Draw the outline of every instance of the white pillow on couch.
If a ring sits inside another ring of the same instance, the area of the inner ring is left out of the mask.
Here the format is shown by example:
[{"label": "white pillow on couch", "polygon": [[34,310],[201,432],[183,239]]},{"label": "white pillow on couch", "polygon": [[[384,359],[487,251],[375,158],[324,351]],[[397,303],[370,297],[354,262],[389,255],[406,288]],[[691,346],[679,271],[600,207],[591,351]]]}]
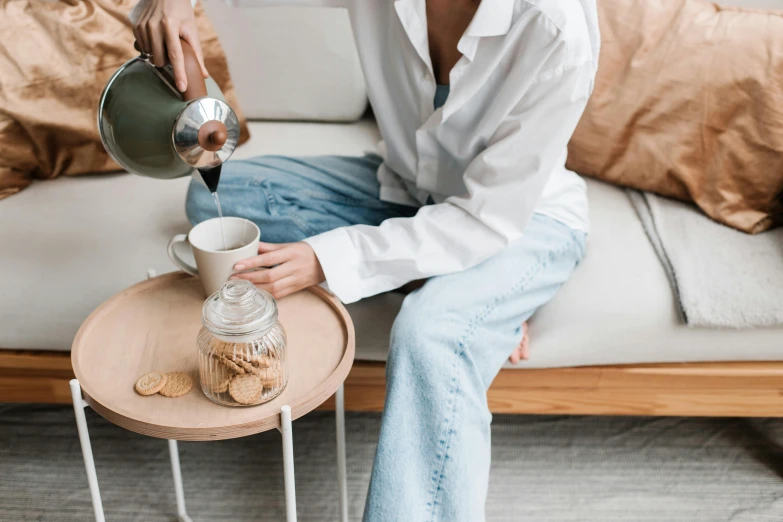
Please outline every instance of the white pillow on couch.
[{"label": "white pillow on couch", "polygon": [[225,51],[238,99],[246,117],[252,119],[330,121],[355,121],[361,117],[367,106],[365,85],[347,13],[344,9],[327,8],[279,7],[255,7],[253,0],[241,0],[230,5],[222,1],[215,0],[202,3],[213,24]]}]

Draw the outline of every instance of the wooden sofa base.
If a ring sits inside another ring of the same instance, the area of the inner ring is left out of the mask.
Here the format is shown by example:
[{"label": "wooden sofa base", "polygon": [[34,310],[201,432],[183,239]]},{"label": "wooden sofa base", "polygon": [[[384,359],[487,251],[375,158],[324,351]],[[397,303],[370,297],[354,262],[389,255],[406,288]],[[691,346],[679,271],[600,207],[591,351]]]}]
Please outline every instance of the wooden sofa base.
[{"label": "wooden sofa base", "polygon": [[[783,362],[732,362],[728,363],[649,364],[533,370],[503,370],[494,381],[489,392],[490,409],[497,414],[559,414],[689,416],[783,417]],[[15,403],[71,403],[68,381],[73,377],[69,353],[57,352],[0,350],[0,402]],[[380,411],[383,405],[385,386],[383,363],[356,362],[345,384],[345,407],[352,411]],[[323,408],[334,408],[331,399]]]}]

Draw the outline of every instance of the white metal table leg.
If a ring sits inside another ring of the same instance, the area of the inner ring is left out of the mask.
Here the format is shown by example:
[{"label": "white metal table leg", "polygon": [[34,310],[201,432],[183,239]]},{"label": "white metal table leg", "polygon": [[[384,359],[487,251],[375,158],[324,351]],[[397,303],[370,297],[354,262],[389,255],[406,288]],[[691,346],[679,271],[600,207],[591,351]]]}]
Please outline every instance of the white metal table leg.
[{"label": "white metal table leg", "polygon": [[291,411],[290,406],[286,405],[281,408],[281,426],[280,431],[282,436],[284,475],[284,480],[286,504],[286,522],[296,522],[297,518],[296,507],[294,464]]},{"label": "white metal table leg", "polygon": [[344,388],[342,383],[336,392],[335,399],[336,431],[337,461],[338,486],[339,492],[340,518],[341,522],[348,522],[347,474],[346,469],[345,417],[344,402]]},{"label": "white metal table leg", "polygon": [[192,520],[187,513],[184,496],[184,492],[178,450],[178,445],[176,440],[168,440],[171,463],[174,482],[178,516],[179,522],[192,522]]},{"label": "white metal table leg", "polygon": [[71,379],[70,385],[78,432],[91,496],[96,522],[105,522],[105,520],[95,467],[84,410],[88,405],[83,398],[80,385],[78,379]]}]

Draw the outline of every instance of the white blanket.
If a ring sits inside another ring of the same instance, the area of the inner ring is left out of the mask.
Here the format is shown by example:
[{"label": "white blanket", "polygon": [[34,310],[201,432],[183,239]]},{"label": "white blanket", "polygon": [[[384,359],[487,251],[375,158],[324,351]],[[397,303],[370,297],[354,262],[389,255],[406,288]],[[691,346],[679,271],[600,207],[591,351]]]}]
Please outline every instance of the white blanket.
[{"label": "white blanket", "polygon": [[717,327],[744,328],[783,325],[783,228],[752,236],[714,222],[692,205],[652,194],[629,190],[629,196],[659,257],[663,263],[680,304],[683,318],[688,325],[696,327]]}]

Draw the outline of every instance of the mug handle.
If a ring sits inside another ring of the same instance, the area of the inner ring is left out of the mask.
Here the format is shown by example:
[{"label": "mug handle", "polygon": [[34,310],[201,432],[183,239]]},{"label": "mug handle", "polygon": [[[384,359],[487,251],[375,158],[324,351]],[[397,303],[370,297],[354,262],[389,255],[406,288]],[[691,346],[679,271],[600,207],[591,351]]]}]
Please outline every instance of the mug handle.
[{"label": "mug handle", "polygon": [[197,268],[182,260],[176,253],[174,249],[174,244],[182,242],[187,242],[187,234],[179,234],[173,237],[172,237],[167,246],[168,255],[171,261],[179,268],[190,275],[195,276],[199,276]]}]

